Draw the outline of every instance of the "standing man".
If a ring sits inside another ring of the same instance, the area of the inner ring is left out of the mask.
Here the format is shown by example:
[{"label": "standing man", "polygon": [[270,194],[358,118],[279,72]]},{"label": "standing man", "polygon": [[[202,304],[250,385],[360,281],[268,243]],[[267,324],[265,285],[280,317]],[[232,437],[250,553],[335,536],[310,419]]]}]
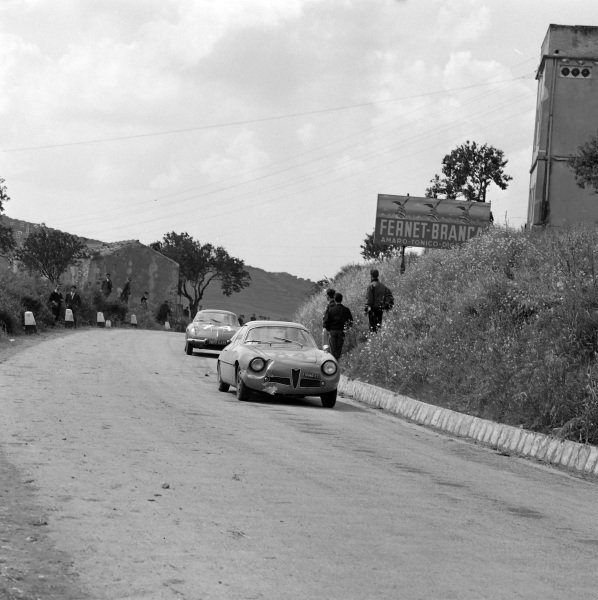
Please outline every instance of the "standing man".
[{"label": "standing man", "polygon": [[171,314],[170,304],[168,300],[165,300],[160,306],[158,310],[157,319],[158,322],[163,325],[168,321]]},{"label": "standing man", "polygon": [[49,295],[49,302],[52,313],[54,317],[54,324],[58,323],[60,317],[61,307],[63,300],[63,296],[60,290],[60,286],[56,285],[53,292]]},{"label": "standing man", "polygon": [[70,292],[66,295],[65,302],[65,307],[72,310],[74,327],[77,328],[78,316],[81,305],[81,299],[79,295],[76,290],[76,286],[73,285]]},{"label": "standing man", "polygon": [[372,269],[370,273],[371,275],[371,282],[368,287],[366,293],[366,312],[368,316],[370,330],[375,333],[380,326],[382,321],[384,311],[392,308],[394,301],[392,294],[389,288],[379,281],[379,273],[377,269]]},{"label": "standing man", "polygon": [[330,337],[329,332],[324,323],[326,321],[329,308],[335,305],[335,290],[331,288],[326,290],[327,303],[323,318],[322,341],[322,348],[327,345],[330,345]]},{"label": "standing man", "polygon": [[330,344],[330,349],[333,356],[339,361],[342,351],[346,330],[352,326],[353,318],[350,309],[342,304],[343,297],[341,293],[336,292],[334,298],[334,304],[327,308],[324,318],[324,328],[329,332]]},{"label": "standing man", "polygon": [[104,296],[107,297],[111,294],[112,288],[112,283],[109,272],[107,273],[101,285],[101,290]]},{"label": "standing man", "polygon": [[127,277],[127,279],[122,290],[120,297],[121,301],[122,301],[128,304],[129,297],[131,293],[131,277]]},{"label": "standing man", "polygon": [[147,310],[148,306],[148,293],[149,292],[145,291],[142,296],[140,301],[141,305],[144,310]]}]

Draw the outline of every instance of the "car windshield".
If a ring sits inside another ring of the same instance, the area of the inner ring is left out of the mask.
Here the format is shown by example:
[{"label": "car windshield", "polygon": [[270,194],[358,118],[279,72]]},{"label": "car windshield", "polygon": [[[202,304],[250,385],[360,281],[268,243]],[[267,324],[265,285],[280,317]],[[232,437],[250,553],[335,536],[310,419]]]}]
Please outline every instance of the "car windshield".
[{"label": "car windshield", "polygon": [[273,326],[253,327],[248,333],[245,341],[253,343],[286,344],[295,344],[311,347],[316,345],[313,339],[307,331],[297,327]]},{"label": "car windshield", "polygon": [[218,325],[229,326],[233,327],[238,325],[238,321],[234,314],[214,311],[202,311],[197,314],[194,319],[194,323],[208,323]]}]

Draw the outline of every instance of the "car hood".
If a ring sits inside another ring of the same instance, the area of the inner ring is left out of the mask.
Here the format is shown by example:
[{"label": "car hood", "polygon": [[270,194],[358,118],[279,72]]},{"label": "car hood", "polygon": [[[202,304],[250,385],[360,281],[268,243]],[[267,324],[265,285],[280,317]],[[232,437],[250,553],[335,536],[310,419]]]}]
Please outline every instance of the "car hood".
[{"label": "car hood", "polygon": [[277,346],[273,348],[256,347],[252,350],[254,354],[271,360],[295,362],[302,362],[310,364],[316,364],[323,361],[322,351],[315,348],[299,348],[296,346],[288,348]]}]

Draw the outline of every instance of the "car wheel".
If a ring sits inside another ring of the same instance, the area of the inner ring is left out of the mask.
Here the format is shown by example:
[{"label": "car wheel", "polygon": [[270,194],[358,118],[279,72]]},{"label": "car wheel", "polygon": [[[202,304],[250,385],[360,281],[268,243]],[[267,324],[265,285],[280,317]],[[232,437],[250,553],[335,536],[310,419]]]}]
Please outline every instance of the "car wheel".
[{"label": "car wheel", "polygon": [[337,390],[332,390],[334,391],[327,392],[321,395],[321,401],[324,408],[333,408],[336,403],[337,394]]},{"label": "car wheel", "polygon": [[239,367],[236,372],[236,396],[239,401],[244,401],[248,400],[249,396],[249,391],[247,387],[244,383],[242,379]]},{"label": "car wheel", "polygon": [[230,387],[227,383],[223,382],[221,376],[220,365],[218,362],[217,367],[217,372],[218,390],[221,392],[228,392]]},{"label": "car wheel", "polygon": [[185,353],[188,355],[192,355],[193,353],[193,348],[187,341],[185,344]]}]

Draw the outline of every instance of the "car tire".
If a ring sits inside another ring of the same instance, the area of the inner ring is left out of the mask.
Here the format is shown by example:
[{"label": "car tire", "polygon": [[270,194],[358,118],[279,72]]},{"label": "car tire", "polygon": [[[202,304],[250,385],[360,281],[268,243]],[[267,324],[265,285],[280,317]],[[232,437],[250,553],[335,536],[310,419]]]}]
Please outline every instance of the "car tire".
[{"label": "car tire", "polygon": [[217,374],[218,390],[221,392],[228,392],[230,387],[227,383],[223,382],[221,376],[220,365],[218,362],[217,367]]},{"label": "car tire", "polygon": [[241,373],[239,368],[237,368],[236,375],[236,396],[239,401],[244,401],[248,400],[249,396],[249,391],[247,387],[244,383],[241,377]]},{"label": "car tire", "polygon": [[193,353],[193,348],[187,341],[185,344],[185,353],[188,355],[192,355]]},{"label": "car tire", "polygon": [[337,390],[333,390],[325,393],[320,396],[322,404],[324,408],[333,408],[336,403],[337,394]]}]

